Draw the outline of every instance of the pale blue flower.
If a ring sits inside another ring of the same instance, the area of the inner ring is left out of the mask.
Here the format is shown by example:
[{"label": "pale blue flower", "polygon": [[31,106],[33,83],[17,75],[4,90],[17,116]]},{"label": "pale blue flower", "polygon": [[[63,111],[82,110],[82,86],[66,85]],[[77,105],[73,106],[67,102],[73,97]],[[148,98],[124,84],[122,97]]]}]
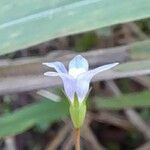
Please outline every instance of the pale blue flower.
[{"label": "pale blue flower", "polygon": [[68,72],[65,67],[61,62],[58,62],[42,63],[47,66],[53,68],[58,72],[48,72],[44,73],[44,75],[49,76],[60,76],[63,82],[65,92],[69,100],[73,103],[74,99],[75,94],[76,94],[79,101],[80,102],[84,101],[86,97],[89,90],[89,87],[91,79],[97,74],[103,71],[105,71],[117,65],[118,65],[118,63],[106,64],[108,65],[101,66],[91,70],[87,70],[89,69],[89,65],[86,59],[80,55],[76,55],[71,61],[70,60]]}]

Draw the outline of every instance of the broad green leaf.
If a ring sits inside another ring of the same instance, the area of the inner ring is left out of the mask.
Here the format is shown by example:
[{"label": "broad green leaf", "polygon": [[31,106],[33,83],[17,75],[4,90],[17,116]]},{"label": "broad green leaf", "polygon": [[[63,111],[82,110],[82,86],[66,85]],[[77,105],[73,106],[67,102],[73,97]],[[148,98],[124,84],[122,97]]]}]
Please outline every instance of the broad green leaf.
[{"label": "broad green leaf", "polygon": [[150,107],[150,91],[143,91],[145,92],[136,93],[132,94],[122,95],[118,97],[106,98],[96,98],[96,104],[97,108],[102,109],[110,109],[117,110],[129,108],[133,108],[133,107],[137,108]]},{"label": "broad green leaf", "polygon": [[122,1],[118,0],[60,0],[62,1],[56,0],[21,0],[1,0],[0,3],[1,10],[0,11],[0,55],[15,51],[21,49],[52,39],[59,37],[91,30],[112,25],[150,17],[150,10],[149,8],[150,4],[150,0],[126,0]]},{"label": "broad green leaf", "polygon": [[68,105],[64,102],[53,102],[49,100],[44,100],[37,103],[28,105],[20,109],[15,111],[15,112],[3,115],[0,118],[0,137],[3,137],[15,135],[23,132],[31,127],[32,127],[38,123],[43,123],[47,122],[51,123],[56,120],[64,118],[68,113]]}]

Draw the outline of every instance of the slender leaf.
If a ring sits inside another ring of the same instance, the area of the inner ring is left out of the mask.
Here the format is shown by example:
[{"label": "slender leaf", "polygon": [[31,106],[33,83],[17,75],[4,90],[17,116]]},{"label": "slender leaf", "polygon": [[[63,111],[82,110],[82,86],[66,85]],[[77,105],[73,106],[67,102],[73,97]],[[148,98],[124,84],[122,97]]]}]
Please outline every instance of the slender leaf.
[{"label": "slender leaf", "polygon": [[137,42],[130,44],[129,47],[131,49],[130,52],[132,59],[146,59],[144,58],[150,59],[150,40],[144,40],[146,41]]},{"label": "slender leaf", "polygon": [[[21,133],[37,124],[38,123],[43,123],[47,122],[52,123],[52,122],[65,117],[68,113],[68,106],[66,103],[62,102],[56,103],[57,102],[47,101],[42,101],[35,104],[28,105],[23,108],[18,110],[13,113],[6,114],[0,117],[0,137],[12,136]],[[145,107],[149,107],[150,105],[150,98],[149,100],[150,95],[150,91],[145,91],[147,92],[143,92],[136,94],[124,95],[119,97],[107,98],[96,98],[96,107],[102,109],[115,109],[115,110],[133,107],[138,107],[140,108]]]},{"label": "slender leaf", "polygon": [[[28,91],[44,88],[57,86],[62,84],[61,80],[57,80],[59,79],[54,77],[52,78],[44,77],[43,73],[45,73],[41,69],[41,64],[39,63],[28,63],[27,61],[27,64],[10,66],[9,67],[0,69],[0,72],[2,77],[0,77],[0,95],[19,92]],[[146,75],[150,74],[150,60],[146,60],[142,61],[129,62],[121,64],[120,64],[111,70],[106,71],[96,75],[93,79],[93,81],[99,81],[106,80],[132,77],[142,75]],[[94,61],[98,58],[99,59],[103,57],[97,57],[97,58],[93,56],[91,57]],[[28,74],[26,73],[30,74],[27,76],[22,75],[24,74]],[[96,63],[99,64],[99,62]],[[109,56],[108,59],[110,58]]]},{"label": "slender leaf", "polygon": [[118,110],[123,109],[136,107],[137,108],[150,107],[150,91],[143,91],[145,92],[131,94],[123,95],[118,97],[106,98],[96,98],[96,104],[97,108],[104,109],[109,109]]},{"label": "slender leaf", "polygon": [[15,135],[23,132],[38,123],[42,123],[47,122],[52,123],[52,122],[65,117],[68,113],[68,106],[66,103],[62,102],[53,102],[49,100],[47,101],[43,101],[33,104],[31,104],[27,106],[12,113],[7,114],[0,117],[0,137],[3,137]]},{"label": "slender leaf", "polygon": [[117,66],[114,70],[121,73],[123,72],[128,73],[128,72],[132,72],[136,71],[134,72],[141,71],[146,71],[150,70],[150,60],[144,60],[140,61],[136,61],[124,63]]},{"label": "slender leaf", "polygon": [[15,51],[16,50],[28,47],[45,41],[59,37],[91,30],[112,25],[140,19],[150,17],[150,10],[149,8],[150,4],[150,0],[126,0],[122,1],[118,0],[60,0],[62,1],[56,0],[45,0],[43,3],[43,0],[22,0],[24,1],[16,0],[1,0],[0,4],[1,8],[0,13],[0,55]]}]

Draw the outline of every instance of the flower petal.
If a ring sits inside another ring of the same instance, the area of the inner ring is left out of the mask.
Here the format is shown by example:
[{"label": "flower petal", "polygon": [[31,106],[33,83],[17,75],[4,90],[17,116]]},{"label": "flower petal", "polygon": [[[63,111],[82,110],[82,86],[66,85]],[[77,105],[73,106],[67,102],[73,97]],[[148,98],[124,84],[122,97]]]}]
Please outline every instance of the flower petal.
[{"label": "flower petal", "polygon": [[113,67],[114,67],[120,63],[113,63],[111,64],[103,65],[103,66],[95,68],[95,69],[90,70],[87,72],[81,74],[81,76],[80,74],[78,78],[88,78],[86,79],[91,80],[95,75],[99,73],[107,70],[112,68]]},{"label": "flower petal", "polygon": [[68,77],[69,79],[70,76],[68,74],[55,72],[45,72],[44,75],[47,76],[55,76],[64,77]]},{"label": "flower petal", "polygon": [[73,102],[74,101],[75,89],[76,88],[75,84],[75,80],[74,79],[66,78],[62,78],[64,86],[64,89],[67,96],[70,101]]},{"label": "flower petal", "polygon": [[79,102],[80,102],[84,101],[87,95],[89,90],[90,80],[89,80],[86,78],[80,78],[82,79],[78,79],[76,83],[76,92]]},{"label": "flower petal", "polygon": [[63,82],[64,88],[66,95],[71,102],[75,101],[74,100],[75,90],[75,81],[70,75],[63,73],[51,72],[48,72],[44,73],[44,75],[49,76],[60,76]]},{"label": "flower petal", "polygon": [[52,62],[50,63],[43,63],[43,65],[47,65],[46,66],[54,68],[58,73],[67,73],[67,71],[64,65],[60,62]]},{"label": "flower petal", "polygon": [[72,59],[69,64],[69,74],[73,76],[75,78],[80,74],[85,72],[88,71],[88,67],[89,67],[88,63],[86,59],[80,55],[78,55]]},{"label": "flower petal", "polygon": [[96,75],[96,74],[109,69],[117,65],[118,65],[118,63],[115,63],[111,64],[105,65],[89,71],[85,73],[83,73],[77,77],[76,87],[76,91],[79,101],[82,102],[86,97],[89,90],[89,88],[90,82],[93,76]]}]

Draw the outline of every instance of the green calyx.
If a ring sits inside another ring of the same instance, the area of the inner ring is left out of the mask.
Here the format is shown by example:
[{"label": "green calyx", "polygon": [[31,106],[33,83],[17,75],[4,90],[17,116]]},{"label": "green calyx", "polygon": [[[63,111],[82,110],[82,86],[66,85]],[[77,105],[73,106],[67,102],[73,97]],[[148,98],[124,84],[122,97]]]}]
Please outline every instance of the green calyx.
[{"label": "green calyx", "polygon": [[76,97],[74,101],[71,105],[70,103],[70,110],[69,108],[71,117],[74,127],[77,128],[81,128],[81,127],[83,124],[85,118],[86,110],[86,104],[84,100],[82,103],[79,102],[77,98]]}]

